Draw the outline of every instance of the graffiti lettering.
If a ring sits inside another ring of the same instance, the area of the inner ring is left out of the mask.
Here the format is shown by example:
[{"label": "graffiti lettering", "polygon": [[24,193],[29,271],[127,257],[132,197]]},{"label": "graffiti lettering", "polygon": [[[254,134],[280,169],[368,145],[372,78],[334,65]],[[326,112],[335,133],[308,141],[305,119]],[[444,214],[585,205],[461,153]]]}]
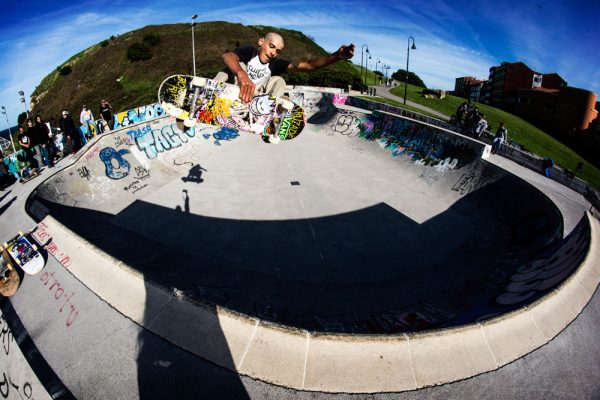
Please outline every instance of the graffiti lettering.
[{"label": "graffiti lettering", "polygon": [[[69,327],[73,324],[79,312],[75,306],[71,301],[75,293],[67,294],[57,278],[55,278],[55,272],[48,273],[47,271],[41,275],[40,280],[44,287],[48,287],[48,290],[56,301],[60,301],[61,306],[58,312],[62,313],[66,306],[69,305],[67,309],[69,313],[66,320],[66,326]],[[64,297],[64,302],[61,301]]]}]

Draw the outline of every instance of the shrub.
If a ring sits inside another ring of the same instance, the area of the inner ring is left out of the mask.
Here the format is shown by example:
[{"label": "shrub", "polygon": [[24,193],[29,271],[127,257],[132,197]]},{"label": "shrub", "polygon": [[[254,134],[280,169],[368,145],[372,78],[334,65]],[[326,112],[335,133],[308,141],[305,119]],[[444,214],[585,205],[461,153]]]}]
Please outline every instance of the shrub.
[{"label": "shrub", "polygon": [[72,68],[70,65],[66,65],[63,67],[59,67],[58,70],[60,74],[60,75],[64,76],[68,75],[72,72]]},{"label": "shrub", "polygon": [[105,47],[109,45],[109,41],[108,40],[104,40],[99,44],[103,47]]},{"label": "shrub", "polygon": [[160,42],[160,36],[157,34],[145,34],[143,38],[143,42],[147,44],[149,46],[153,46]]},{"label": "shrub", "polygon": [[146,43],[140,42],[135,42],[128,47],[127,52],[127,58],[132,62],[147,60],[152,57],[151,51],[149,47]]}]

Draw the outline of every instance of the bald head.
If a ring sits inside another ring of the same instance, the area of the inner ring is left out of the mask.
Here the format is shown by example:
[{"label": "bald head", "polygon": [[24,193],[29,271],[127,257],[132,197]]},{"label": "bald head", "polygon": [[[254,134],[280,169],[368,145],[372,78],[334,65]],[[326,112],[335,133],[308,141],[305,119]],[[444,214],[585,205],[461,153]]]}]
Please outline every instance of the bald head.
[{"label": "bald head", "polygon": [[276,57],[280,54],[284,47],[284,42],[283,38],[278,33],[271,32],[266,34],[264,38],[260,38],[258,42],[259,46],[259,58],[262,63],[267,63]]},{"label": "bald head", "polygon": [[270,39],[278,41],[282,44],[284,43],[282,36],[274,32],[270,32],[265,35],[265,40],[270,40]]}]

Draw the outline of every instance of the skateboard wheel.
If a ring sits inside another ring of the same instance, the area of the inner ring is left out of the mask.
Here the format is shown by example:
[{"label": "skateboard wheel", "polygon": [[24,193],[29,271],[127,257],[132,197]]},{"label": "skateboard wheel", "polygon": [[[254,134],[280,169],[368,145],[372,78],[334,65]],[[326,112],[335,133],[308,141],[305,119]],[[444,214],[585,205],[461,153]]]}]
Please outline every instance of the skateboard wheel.
[{"label": "skateboard wheel", "polygon": [[34,251],[38,251],[37,245],[33,244],[32,243],[32,247]]},{"label": "skateboard wheel", "polygon": [[275,136],[271,135],[273,136],[269,136],[268,141],[269,139],[269,143],[276,144],[278,144],[279,143],[281,139],[279,137]]},{"label": "skateboard wheel", "polygon": [[18,232],[19,236],[23,236],[23,232],[21,231]]},{"label": "skateboard wheel", "polygon": [[185,119],[183,125],[188,128],[192,128],[192,127],[196,126],[197,122],[196,120],[192,119]]},{"label": "skateboard wheel", "polygon": [[282,99],[281,102],[281,106],[288,111],[290,111],[293,109],[294,105],[294,103],[288,100],[284,99]]},{"label": "skateboard wheel", "polygon": [[191,82],[191,85],[197,87],[202,87],[206,86],[206,78],[196,77],[194,77]]}]

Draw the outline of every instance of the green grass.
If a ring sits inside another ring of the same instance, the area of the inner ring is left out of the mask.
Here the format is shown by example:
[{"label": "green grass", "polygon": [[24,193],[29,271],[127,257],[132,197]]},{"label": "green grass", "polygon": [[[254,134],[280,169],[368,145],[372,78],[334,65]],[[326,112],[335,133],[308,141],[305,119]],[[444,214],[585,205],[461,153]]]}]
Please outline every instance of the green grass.
[{"label": "green grass", "polygon": [[[586,181],[595,189],[600,190],[600,170],[568,147],[533,125],[514,115],[499,109],[480,103],[475,104],[482,111],[489,125],[488,131],[495,132],[501,122],[505,122],[505,126],[508,130],[508,139],[517,143],[538,156],[552,158],[556,164],[574,171],[579,162],[583,162],[584,168],[577,176]],[[423,105],[449,116],[454,114],[459,105],[466,101],[464,98],[448,95],[443,99],[426,99],[421,94],[422,88],[414,86],[409,84],[407,90],[407,100]],[[404,97],[404,83],[391,90],[394,95]],[[404,108],[409,108],[402,105],[398,105]]]},{"label": "green grass", "polygon": [[359,74],[362,74],[363,81],[366,85],[367,86],[374,85],[375,80],[380,79],[374,72],[359,65],[354,64],[352,65]]},{"label": "green grass", "polygon": [[398,107],[415,112],[429,116],[433,118],[439,119],[439,116],[432,113],[427,112],[419,108],[413,107],[409,105],[404,105],[403,103],[399,102],[389,99],[377,96],[356,96],[365,99]]}]

